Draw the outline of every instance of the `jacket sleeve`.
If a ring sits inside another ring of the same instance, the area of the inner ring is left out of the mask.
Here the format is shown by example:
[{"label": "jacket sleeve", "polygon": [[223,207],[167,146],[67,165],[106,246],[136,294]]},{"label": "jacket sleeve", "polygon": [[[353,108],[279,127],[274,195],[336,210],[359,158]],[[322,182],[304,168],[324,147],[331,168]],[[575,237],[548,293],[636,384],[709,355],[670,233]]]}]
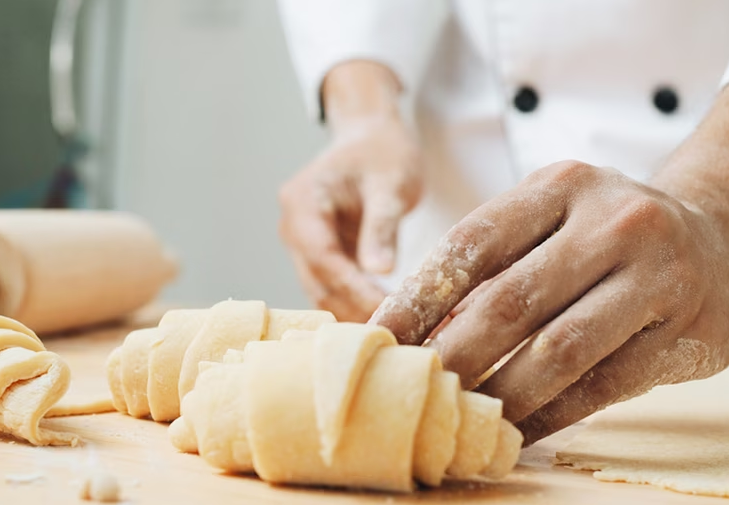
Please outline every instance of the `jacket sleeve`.
[{"label": "jacket sleeve", "polygon": [[323,119],[323,112],[320,108],[320,88],[323,80],[329,70],[340,62],[355,59],[366,59],[384,64],[397,75],[406,92],[413,92],[426,63],[427,55],[427,28],[432,22],[432,5],[422,0],[279,0],[279,10],[290,53],[304,94],[308,113],[313,118]]}]

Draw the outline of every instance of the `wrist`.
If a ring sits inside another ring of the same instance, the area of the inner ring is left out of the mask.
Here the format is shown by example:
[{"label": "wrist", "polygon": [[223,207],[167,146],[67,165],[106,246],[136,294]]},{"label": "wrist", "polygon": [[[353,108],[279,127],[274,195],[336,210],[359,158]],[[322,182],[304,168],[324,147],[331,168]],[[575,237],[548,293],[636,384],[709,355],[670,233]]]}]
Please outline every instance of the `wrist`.
[{"label": "wrist", "polygon": [[323,82],[321,90],[322,107],[328,123],[335,134],[351,127],[391,120],[400,120],[399,99],[401,87],[399,80],[391,70],[382,64],[363,60],[352,60],[337,65],[328,73]]},{"label": "wrist", "polygon": [[704,121],[688,139],[674,152],[665,165],[651,180],[651,185],[677,199],[689,207],[694,207],[715,220],[729,237],[729,91],[725,88]]}]

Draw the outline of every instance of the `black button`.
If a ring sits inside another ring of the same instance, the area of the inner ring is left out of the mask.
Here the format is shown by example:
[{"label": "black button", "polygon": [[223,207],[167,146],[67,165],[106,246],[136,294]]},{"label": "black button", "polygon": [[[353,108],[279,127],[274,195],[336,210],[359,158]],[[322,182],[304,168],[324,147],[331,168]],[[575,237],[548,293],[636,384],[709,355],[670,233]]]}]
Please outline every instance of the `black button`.
[{"label": "black button", "polygon": [[539,98],[536,92],[532,87],[526,86],[521,86],[513,98],[513,104],[516,109],[522,112],[527,113],[534,111],[537,107],[539,102]]},{"label": "black button", "polygon": [[679,98],[675,91],[669,87],[658,87],[654,93],[653,98],[653,104],[657,109],[665,114],[670,114],[677,110],[679,103]]}]

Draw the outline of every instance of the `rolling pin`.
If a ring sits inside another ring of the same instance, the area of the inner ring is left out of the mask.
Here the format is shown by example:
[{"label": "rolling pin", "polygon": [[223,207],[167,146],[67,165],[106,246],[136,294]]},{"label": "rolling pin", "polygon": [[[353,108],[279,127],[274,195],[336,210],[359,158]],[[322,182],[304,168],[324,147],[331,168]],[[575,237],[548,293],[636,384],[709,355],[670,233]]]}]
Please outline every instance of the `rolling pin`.
[{"label": "rolling pin", "polygon": [[154,299],[162,287],[177,275],[177,263],[165,249],[148,224],[134,214],[110,211],[48,210],[1,210],[0,215],[0,314],[17,320],[41,333],[56,332],[104,322],[120,318]]}]

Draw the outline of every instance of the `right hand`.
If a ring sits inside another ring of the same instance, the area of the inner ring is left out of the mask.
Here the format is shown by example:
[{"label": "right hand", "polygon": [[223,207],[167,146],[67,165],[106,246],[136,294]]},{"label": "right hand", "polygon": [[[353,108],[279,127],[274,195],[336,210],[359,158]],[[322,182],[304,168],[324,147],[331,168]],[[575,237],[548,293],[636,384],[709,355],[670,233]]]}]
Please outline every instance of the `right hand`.
[{"label": "right hand", "polygon": [[363,117],[338,125],[332,145],[284,185],[280,193],[282,212],[280,232],[293,257],[297,272],[308,295],[319,308],[331,311],[341,321],[366,322],[385,296],[369,274],[385,274],[394,269],[398,226],[402,217],[415,206],[420,196],[423,176],[420,151],[407,128],[395,114]]}]

